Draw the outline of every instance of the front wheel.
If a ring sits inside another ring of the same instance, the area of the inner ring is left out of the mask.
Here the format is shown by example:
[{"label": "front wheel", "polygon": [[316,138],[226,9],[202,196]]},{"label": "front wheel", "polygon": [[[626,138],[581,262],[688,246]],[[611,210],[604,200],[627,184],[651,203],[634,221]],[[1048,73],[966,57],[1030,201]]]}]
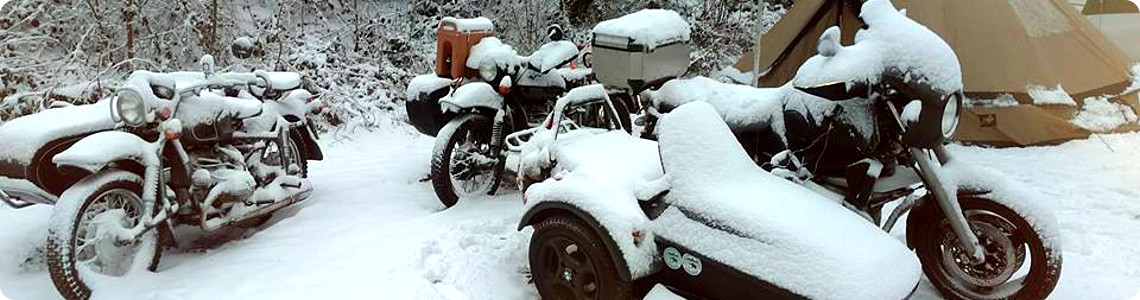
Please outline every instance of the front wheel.
[{"label": "front wheel", "polygon": [[529,249],[529,260],[533,281],[542,299],[571,300],[602,299],[632,299],[632,285],[620,279],[614,258],[607,251],[601,239],[593,229],[578,219],[564,216],[552,216],[535,225]]},{"label": "front wheel", "polygon": [[1053,290],[1059,279],[1062,262],[1061,250],[1043,242],[1040,231],[1014,210],[992,200],[975,196],[960,195],[959,200],[965,216],[984,249],[985,259],[979,263],[972,262],[967,251],[960,248],[958,240],[945,217],[941,217],[918,228],[913,234],[920,235],[915,251],[922,264],[924,272],[933,285],[948,299],[1045,299]]},{"label": "front wheel", "polygon": [[457,117],[442,128],[437,136],[432,158],[430,179],[437,196],[443,205],[448,208],[456,204],[461,196],[465,196],[490,193],[495,182],[495,169],[500,159],[491,147],[492,124],[487,116],[469,114]]},{"label": "front wheel", "polygon": [[70,300],[85,300],[91,297],[91,289],[87,282],[124,276],[130,273],[155,268],[161,255],[160,236],[165,232],[157,228],[148,231],[138,238],[131,240],[124,240],[120,237],[140,223],[147,211],[141,198],[142,180],[138,175],[124,171],[111,170],[97,173],[78,182],[63,193],[54,209],[49,227],[47,246],[47,263],[52,281],[61,295]]}]

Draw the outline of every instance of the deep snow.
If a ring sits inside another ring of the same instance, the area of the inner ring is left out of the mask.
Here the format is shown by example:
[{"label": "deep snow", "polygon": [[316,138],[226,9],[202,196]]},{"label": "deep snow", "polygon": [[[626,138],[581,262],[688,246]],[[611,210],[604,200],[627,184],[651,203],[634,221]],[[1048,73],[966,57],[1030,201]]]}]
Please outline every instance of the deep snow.
[{"label": "deep snow", "polygon": [[[536,299],[535,289],[526,282],[528,230],[514,231],[523,206],[518,192],[509,190],[502,196],[463,200],[450,210],[443,211],[425,178],[433,140],[400,125],[338,139],[328,134],[323,142],[328,160],[311,164],[312,180],[316,188],[312,198],[300,208],[284,212],[262,230],[205,236],[167,253],[159,273],[133,275],[131,285],[99,286],[97,299]],[[1051,299],[1129,299],[1140,290],[1140,200],[1140,133],[1098,136],[1053,147],[998,149],[952,146],[957,158],[996,168],[1014,181],[1034,187],[1055,210],[1061,229],[1065,260],[1061,281]],[[11,299],[59,299],[37,249],[42,248],[51,207],[40,206],[19,210],[0,208],[0,283],[0,288]],[[914,299],[938,299],[933,288],[924,281]],[[901,238],[901,227],[893,233]]]}]

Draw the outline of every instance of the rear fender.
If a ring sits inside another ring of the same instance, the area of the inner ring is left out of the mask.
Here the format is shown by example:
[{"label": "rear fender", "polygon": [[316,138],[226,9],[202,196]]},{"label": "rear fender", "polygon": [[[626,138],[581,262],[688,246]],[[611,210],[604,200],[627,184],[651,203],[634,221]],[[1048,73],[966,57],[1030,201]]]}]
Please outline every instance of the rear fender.
[{"label": "rear fender", "polygon": [[143,166],[156,166],[160,164],[160,159],[153,144],[144,140],[136,135],[120,131],[108,131],[94,134],[80,140],[66,150],[54,156],[52,160],[56,165],[62,167],[66,166],[79,168],[94,173],[116,162],[129,161],[137,162]]},{"label": "rear fender", "polygon": [[630,273],[628,265],[619,247],[613,240],[608,229],[606,228],[594,218],[592,214],[574,205],[568,203],[555,201],[545,201],[535,205],[526,211],[522,217],[518,226],[518,230],[538,223],[550,217],[559,215],[573,217],[583,221],[595,230],[595,234],[600,237],[607,251],[614,260],[617,268],[619,277],[623,280],[628,282],[632,282],[632,277]]}]

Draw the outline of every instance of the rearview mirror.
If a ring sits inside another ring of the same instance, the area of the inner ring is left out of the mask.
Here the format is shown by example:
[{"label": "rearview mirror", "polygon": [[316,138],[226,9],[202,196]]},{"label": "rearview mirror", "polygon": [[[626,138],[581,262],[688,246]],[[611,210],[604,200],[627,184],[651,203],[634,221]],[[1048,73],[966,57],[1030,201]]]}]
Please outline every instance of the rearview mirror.
[{"label": "rearview mirror", "polygon": [[860,82],[839,81],[808,87],[796,87],[796,89],[814,96],[834,101],[840,101],[869,96],[871,91],[870,85]]}]

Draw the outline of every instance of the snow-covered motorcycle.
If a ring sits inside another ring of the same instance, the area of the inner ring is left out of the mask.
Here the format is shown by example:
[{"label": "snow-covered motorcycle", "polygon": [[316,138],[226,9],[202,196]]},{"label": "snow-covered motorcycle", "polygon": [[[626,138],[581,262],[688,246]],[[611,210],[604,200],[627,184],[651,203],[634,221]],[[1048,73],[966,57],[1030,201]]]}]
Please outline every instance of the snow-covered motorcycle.
[{"label": "snow-covered motorcycle", "polygon": [[[1031,194],[998,174],[954,159],[944,146],[956,129],[963,98],[960,68],[953,50],[934,33],[902,15],[886,0],[874,0],[864,3],[860,17],[867,26],[858,33],[854,46],[840,46],[838,27],[825,31],[819,41],[819,54],[803,64],[792,84],[780,88],[760,89],[716,83],[702,78],[673,81],[646,95],[654,104],[655,114],[694,101],[712,102],[754,160],[775,174],[800,183],[838,201],[887,232],[908,212],[906,242],[917,254],[929,279],[945,296],[954,299],[1043,299],[1050,294],[1059,279],[1062,261],[1059,239],[1054,218]],[[883,208],[894,207],[886,221],[881,218]]]},{"label": "snow-covered motorcycle", "polygon": [[[437,138],[431,165],[430,178],[437,197],[447,208],[455,205],[461,196],[495,193],[503,176],[506,151],[504,140],[508,134],[538,125],[549,111],[555,99],[570,89],[589,82],[590,69],[562,69],[579,56],[579,48],[570,41],[554,40],[542,46],[529,56],[521,56],[510,46],[492,36],[494,27],[487,18],[463,19],[446,18],[439,23],[438,34],[437,73],[418,76],[411,81],[407,89],[408,102],[406,106],[409,120],[420,132]],[[561,36],[557,28],[553,28],[552,38]],[[628,116],[623,105],[618,109]]]},{"label": "snow-covered motorcycle", "polygon": [[[207,90],[226,84],[211,80],[202,73],[185,72],[162,74],[136,70],[112,98],[89,105],[58,108],[12,120],[0,126],[0,140],[17,150],[4,152],[0,198],[15,207],[35,203],[55,205],[48,232],[46,260],[50,274],[59,292],[67,299],[89,299],[94,284],[105,283],[139,269],[156,270],[163,248],[174,244],[172,226],[189,224],[210,232],[227,226],[259,226],[278,210],[306,199],[313,189],[306,178],[307,161],[323,158],[306,121],[315,104],[306,90],[294,90],[279,100],[265,102],[220,96]],[[262,76],[247,84],[264,88],[273,86],[271,78]]]}]

